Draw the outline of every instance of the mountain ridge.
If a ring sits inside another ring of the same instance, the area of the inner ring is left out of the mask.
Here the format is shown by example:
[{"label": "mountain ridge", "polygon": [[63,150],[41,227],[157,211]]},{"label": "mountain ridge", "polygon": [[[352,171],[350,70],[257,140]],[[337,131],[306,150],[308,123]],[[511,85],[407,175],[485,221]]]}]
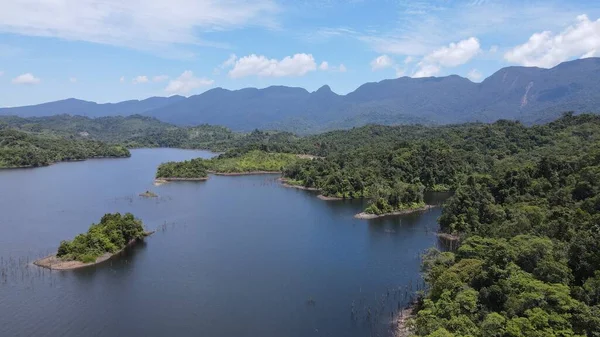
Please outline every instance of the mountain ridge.
[{"label": "mountain ridge", "polygon": [[165,122],[181,125],[214,124],[223,125],[238,131],[272,128],[298,132],[318,132],[338,128],[346,128],[370,123],[399,124],[407,123],[442,124],[476,121],[491,122],[500,119],[511,119],[531,123],[552,120],[565,111],[588,112],[600,111],[600,58],[587,58],[562,63],[552,68],[511,66],[500,69],[478,84],[458,75],[439,77],[413,78],[407,77],[364,83],[353,91],[344,95],[336,94],[327,84],[311,92],[303,88],[275,85],[264,88],[246,88],[231,90],[219,87],[191,96],[152,97],[145,100],[99,104],[92,102],[70,99],[30,106],[0,109],[0,115],[43,116],[66,113],[93,117],[138,114],[154,117]]}]

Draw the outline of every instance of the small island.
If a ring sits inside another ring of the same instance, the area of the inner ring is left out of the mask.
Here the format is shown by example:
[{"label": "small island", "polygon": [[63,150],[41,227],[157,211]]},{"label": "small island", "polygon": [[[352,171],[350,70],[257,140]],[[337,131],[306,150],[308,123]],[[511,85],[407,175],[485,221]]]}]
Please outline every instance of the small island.
[{"label": "small island", "polygon": [[257,150],[245,151],[231,151],[210,159],[197,158],[180,162],[169,162],[161,164],[157,170],[155,183],[162,183],[172,181],[202,181],[208,179],[208,174],[223,175],[233,175],[279,174],[286,167],[299,161],[309,160],[300,158],[297,155],[285,153],[274,153]]},{"label": "small island", "polygon": [[151,191],[148,190],[143,193],[139,194],[140,197],[151,198],[155,198],[159,196],[155,193]]},{"label": "small island", "polygon": [[425,187],[421,184],[411,184],[398,182],[391,188],[381,189],[368,205],[364,212],[355,215],[355,218],[362,219],[372,219],[387,216],[408,214],[415,212],[427,210],[435,206],[427,205],[424,201],[424,193]]},{"label": "small island", "polygon": [[123,215],[119,213],[105,214],[101,219],[100,223],[91,225],[87,233],[77,235],[72,241],[62,241],[56,254],[51,255],[34,262],[35,265],[49,269],[60,270],[70,270],[97,264],[105,261],[124,250],[128,246],[142,240],[153,233],[145,231],[142,221],[135,218],[130,212]]}]

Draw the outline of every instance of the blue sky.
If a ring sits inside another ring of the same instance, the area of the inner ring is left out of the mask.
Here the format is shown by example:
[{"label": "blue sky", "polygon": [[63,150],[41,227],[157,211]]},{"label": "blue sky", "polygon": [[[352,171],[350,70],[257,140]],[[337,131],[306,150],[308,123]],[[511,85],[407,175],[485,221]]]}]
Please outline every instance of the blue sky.
[{"label": "blue sky", "polygon": [[346,94],[364,83],[402,76],[418,77],[457,74],[478,82],[504,66],[515,65],[551,67],[563,61],[600,55],[600,1],[513,1],[471,0],[467,1],[335,0],[143,0],[3,0],[0,13],[0,106],[19,106],[73,97],[100,102],[111,102],[177,94],[188,96],[216,87],[233,89],[282,85],[303,87],[312,91],[327,83],[335,92]]}]

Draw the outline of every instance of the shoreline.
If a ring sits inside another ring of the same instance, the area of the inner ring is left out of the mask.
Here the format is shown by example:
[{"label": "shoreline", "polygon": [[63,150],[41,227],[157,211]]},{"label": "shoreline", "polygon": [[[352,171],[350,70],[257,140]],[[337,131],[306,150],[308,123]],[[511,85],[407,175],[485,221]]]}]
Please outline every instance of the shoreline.
[{"label": "shoreline", "polygon": [[279,171],[256,171],[236,172],[226,172],[206,171],[210,174],[221,176],[233,176],[254,175],[261,175],[280,174],[283,172]]},{"label": "shoreline", "polygon": [[436,232],[436,236],[437,236],[440,238],[447,239],[445,240],[452,241],[460,241],[460,236],[452,234],[440,232]]},{"label": "shoreline", "polygon": [[0,167],[0,170],[23,169],[28,169],[48,167],[57,164],[62,163],[77,162],[81,162],[89,160],[98,159],[124,159],[132,157],[130,156],[98,156],[94,157],[91,157],[83,159],[69,159],[51,162],[45,165],[40,165],[36,166],[32,165],[14,166]]},{"label": "shoreline", "polygon": [[408,337],[412,335],[412,331],[410,326],[409,321],[415,317],[416,304],[412,304],[407,308],[400,311],[393,320],[393,324],[395,324],[395,328],[393,332],[393,337]]},{"label": "shoreline", "polygon": [[287,188],[293,188],[302,190],[313,191],[319,191],[319,189],[314,187],[306,187],[299,185],[295,185],[289,184],[287,179],[285,178],[279,178],[278,181],[280,181],[281,185]]},{"label": "shoreline", "polygon": [[206,176],[208,177],[194,178],[188,178],[168,177],[163,177],[154,179],[154,185],[157,186],[171,182],[180,181],[206,181],[210,177]]},{"label": "shoreline", "polygon": [[[73,270],[91,266],[100,264],[120,254],[127,248],[133,245],[140,240],[135,239],[130,241],[127,245],[118,251],[114,253],[106,253],[98,257],[95,262],[84,263],[80,261],[74,260],[64,261],[57,257],[56,258],[56,254],[52,254],[34,261],[33,264],[37,266],[42,268],[46,268],[52,270]],[[145,232],[144,237],[147,237],[153,234],[156,231]]]},{"label": "shoreline", "polygon": [[332,201],[345,200],[344,198],[338,197],[333,197],[327,196],[320,194],[316,197],[319,198],[321,200],[328,201]]},{"label": "shoreline", "polygon": [[393,216],[404,215],[413,213],[418,212],[426,211],[433,208],[437,207],[437,205],[425,205],[425,206],[417,208],[412,209],[408,209],[380,214],[373,214],[362,212],[355,215],[354,218],[358,219],[367,220],[374,219],[382,217]]}]

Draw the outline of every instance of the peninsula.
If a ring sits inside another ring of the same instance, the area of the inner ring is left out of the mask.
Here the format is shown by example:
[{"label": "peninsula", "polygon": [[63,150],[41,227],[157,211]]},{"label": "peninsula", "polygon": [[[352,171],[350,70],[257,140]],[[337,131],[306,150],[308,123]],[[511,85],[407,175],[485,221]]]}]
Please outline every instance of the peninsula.
[{"label": "peninsula", "polygon": [[237,176],[238,175],[277,174],[282,172],[284,168],[297,162],[309,160],[298,157],[297,155],[285,153],[274,153],[257,150],[251,150],[249,151],[231,151],[210,159],[204,159],[200,158],[179,162],[169,162],[161,164],[157,169],[156,182],[162,182],[188,180],[193,181],[204,180],[208,179],[208,174]]},{"label": "peninsula", "polygon": [[137,219],[130,213],[123,215],[119,213],[105,214],[101,219],[100,223],[91,225],[87,233],[77,235],[72,241],[62,241],[58,249],[57,253],[35,261],[34,264],[41,267],[57,270],[70,270],[88,266],[98,264],[107,260],[123,251],[126,247],[142,240],[153,233],[145,231],[141,220]]}]

